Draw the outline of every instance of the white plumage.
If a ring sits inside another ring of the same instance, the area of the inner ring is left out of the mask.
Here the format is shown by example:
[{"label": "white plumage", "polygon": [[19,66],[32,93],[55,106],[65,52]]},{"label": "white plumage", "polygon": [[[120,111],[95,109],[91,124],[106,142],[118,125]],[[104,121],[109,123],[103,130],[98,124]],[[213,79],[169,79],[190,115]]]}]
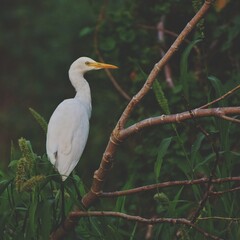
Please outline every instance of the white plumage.
[{"label": "white plumage", "polygon": [[82,57],[73,62],[69,70],[69,77],[72,84],[76,91],[76,94],[74,98],[65,100],[58,105],[51,117],[48,126],[46,148],[49,159],[61,175],[64,182],[77,164],[83,152],[87,141],[89,130],[89,121],[91,114],[91,94],[89,85],[83,76],[86,71],[95,70],[103,68],[117,68],[116,66],[97,62],[87,57]]}]

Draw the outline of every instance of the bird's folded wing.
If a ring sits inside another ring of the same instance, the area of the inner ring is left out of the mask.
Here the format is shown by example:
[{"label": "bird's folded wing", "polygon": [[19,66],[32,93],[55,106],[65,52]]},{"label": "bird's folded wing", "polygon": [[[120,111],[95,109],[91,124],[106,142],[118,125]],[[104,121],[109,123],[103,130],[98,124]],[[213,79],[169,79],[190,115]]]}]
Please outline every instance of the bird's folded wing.
[{"label": "bird's folded wing", "polygon": [[66,100],[59,105],[53,114],[51,118],[48,126],[47,143],[47,152],[51,162],[57,169],[61,175],[69,175],[70,173],[76,165],[85,147],[88,135],[89,127],[89,122],[87,113],[85,109],[77,104],[76,100],[70,99]]}]

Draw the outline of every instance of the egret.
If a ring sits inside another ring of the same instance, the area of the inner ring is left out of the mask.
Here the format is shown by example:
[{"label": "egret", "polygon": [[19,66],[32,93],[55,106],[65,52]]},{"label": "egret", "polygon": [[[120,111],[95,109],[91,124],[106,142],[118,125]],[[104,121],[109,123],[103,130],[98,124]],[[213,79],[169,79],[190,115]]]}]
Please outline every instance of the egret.
[{"label": "egret", "polygon": [[91,70],[96,70],[106,68],[110,68],[114,69],[119,67],[110,64],[100,63],[93,60],[87,57],[81,57],[72,63],[69,70],[69,78],[76,91],[75,97],[70,99],[66,99],[57,106],[51,117],[48,125],[46,145],[47,154],[50,161],[55,167],[61,175],[63,181],[65,181],[77,164],[83,152],[87,141],[89,130],[89,121],[92,109],[91,102],[91,94],[89,85],[84,77],[84,73]]}]

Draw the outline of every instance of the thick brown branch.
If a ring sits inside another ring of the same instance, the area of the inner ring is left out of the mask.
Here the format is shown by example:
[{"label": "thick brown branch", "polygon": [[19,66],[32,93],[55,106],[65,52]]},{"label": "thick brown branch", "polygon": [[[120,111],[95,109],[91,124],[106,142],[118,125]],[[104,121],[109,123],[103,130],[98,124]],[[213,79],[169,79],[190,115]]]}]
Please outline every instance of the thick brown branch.
[{"label": "thick brown branch", "polygon": [[138,132],[139,131],[152,126],[165,124],[174,123],[178,123],[191,119],[194,114],[194,118],[213,117],[217,117],[221,118],[222,116],[231,115],[235,115],[240,114],[240,107],[224,107],[222,108],[200,109],[196,109],[176,114],[167,115],[163,115],[156,117],[145,119],[121,131],[121,138],[124,139]]},{"label": "thick brown branch", "polygon": [[150,73],[144,85],[141,89],[132,99],[124,111],[122,115],[119,120],[118,125],[123,129],[131,113],[135,107],[141,100],[149,91],[152,85],[158,74],[163,68],[166,64],[171,58],[178,49],[188,34],[189,34],[199,21],[206,13],[209,9],[212,1],[207,0],[203,5],[196,15],[190,20],[186,26],[179,35],[178,37],[166,53],[158,63],[156,63],[154,67]]}]

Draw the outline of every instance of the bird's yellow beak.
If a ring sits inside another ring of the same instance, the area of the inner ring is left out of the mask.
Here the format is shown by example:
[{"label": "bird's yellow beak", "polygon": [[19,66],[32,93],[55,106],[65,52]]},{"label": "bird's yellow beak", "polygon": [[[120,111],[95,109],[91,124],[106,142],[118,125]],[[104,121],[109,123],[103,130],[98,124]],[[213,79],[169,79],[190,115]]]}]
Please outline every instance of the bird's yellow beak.
[{"label": "bird's yellow beak", "polygon": [[114,69],[119,68],[117,66],[109,64],[97,62],[89,62],[88,65],[92,67],[98,68],[99,69],[103,68]]}]

